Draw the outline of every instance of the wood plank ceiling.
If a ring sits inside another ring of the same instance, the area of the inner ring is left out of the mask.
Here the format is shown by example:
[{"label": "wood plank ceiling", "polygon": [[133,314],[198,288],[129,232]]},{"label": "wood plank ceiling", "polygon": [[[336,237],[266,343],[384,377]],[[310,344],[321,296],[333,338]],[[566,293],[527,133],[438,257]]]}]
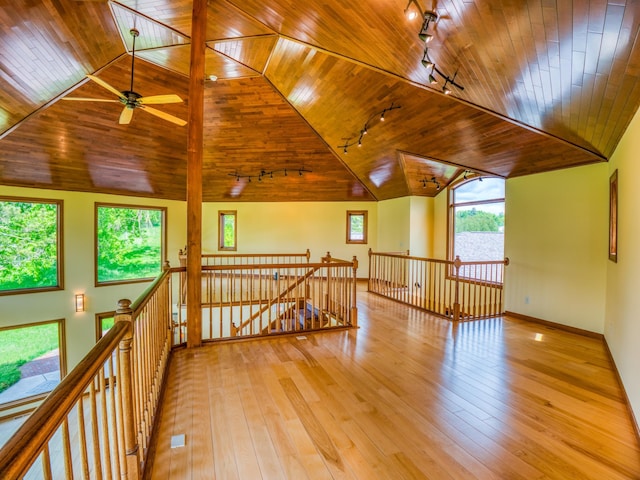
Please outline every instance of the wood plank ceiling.
[{"label": "wood plank ceiling", "polygon": [[[203,196],[204,201],[309,201],[380,200],[409,195],[434,196],[467,170],[506,178],[608,160],[640,104],[640,47],[637,42],[640,2],[619,0],[564,1],[476,0],[362,0],[354,3],[341,0],[209,0],[205,89]],[[145,96],[176,93],[186,101],[153,107],[182,119],[187,119],[191,16],[191,1],[143,0],[104,1],[98,0],[3,1],[0,21],[0,184],[121,194],[183,200],[186,195],[186,127],[177,126],[137,108],[129,125],[117,124],[123,106],[114,94],[85,76],[90,73],[121,91],[134,90]],[[418,38],[424,10],[434,10],[438,19],[428,27],[433,39],[428,45]],[[132,28],[137,28],[135,72],[131,89]],[[61,101],[64,97],[91,97],[113,102]],[[455,80],[450,96],[442,93],[446,78]],[[435,69],[423,67],[423,57],[435,62]],[[431,85],[430,74],[439,82]]]}]

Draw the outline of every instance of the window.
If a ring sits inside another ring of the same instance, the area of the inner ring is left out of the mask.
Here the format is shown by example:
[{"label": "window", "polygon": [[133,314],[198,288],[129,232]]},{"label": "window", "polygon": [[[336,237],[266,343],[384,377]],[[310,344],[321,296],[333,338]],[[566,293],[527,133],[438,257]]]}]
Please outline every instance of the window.
[{"label": "window", "polygon": [[462,261],[492,261],[504,259],[504,208],[505,184],[503,179],[491,177],[478,177],[461,183],[450,190],[449,255],[449,259],[454,260],[458,255]]},{"label": "window", "polygon": [[116,205],[96,204],[96,285],[142,281],[155,277],[161,273],[166,241],[165,222],[166,208],[157,208]]},{"label": "window", "polygon": [[347,233],[346,244],[367,244],[367,211],[347,211]]},{"label": "window", "polygon": [[219,235],[219,243],[218,250],[237,251],[237,211],[219,211],[219,227],[218,231]]},{"label": "window", "polygon": [[62,233],[62,201],[13,198],[0,198],[0,294],[27,293],[34,290],[55,290],[63,288]]},{"label": "window", "polygon": [[115,312],[111,311],[111,312],[100,313],[96,314],[96,341],[103,337],[113,326],[115,321]]},{"label": "window", "polygon": [[65,374],[64,337],[64,320],[54,320],[45,322],[0,328],[0,405],[9,407],[16,402],[32,397],[40,398],[55,388]]}]

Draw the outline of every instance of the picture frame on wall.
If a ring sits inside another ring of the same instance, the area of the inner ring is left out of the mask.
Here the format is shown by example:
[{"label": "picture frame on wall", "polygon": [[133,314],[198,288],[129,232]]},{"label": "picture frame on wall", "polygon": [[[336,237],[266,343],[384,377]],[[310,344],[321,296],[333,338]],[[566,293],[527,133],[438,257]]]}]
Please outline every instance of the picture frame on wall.
[{"label": "picture frame on wall", "polygon": [[610,177],[609,191],[610,195],[609,210],[609,260],[617,263],[618,259],[617,233],[618,225],[618,170],[616,169]]}]

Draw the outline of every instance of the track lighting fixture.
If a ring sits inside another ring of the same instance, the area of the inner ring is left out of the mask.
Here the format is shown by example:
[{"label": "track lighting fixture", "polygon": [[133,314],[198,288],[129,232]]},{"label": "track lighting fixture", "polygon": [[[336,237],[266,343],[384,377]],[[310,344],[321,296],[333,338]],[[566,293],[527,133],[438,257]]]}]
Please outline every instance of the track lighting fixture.
[{"label": "track lighting fixture", "polygon": [[[430,58],[428,44],[433,39],[433,35],[429,31],[430,25],[438,20],[438,14],[434,11],[425,11],[423,15],[423,22],[420,31],[418,35],[421,41],[426,43],[421,60],[421,64],[426,68],[431,68],[431,72],[428,77],[428,81],[432,85],[438,84],[436,74],[441,76],[444,80],[444,84],[441,91],[446,95],[450,95],[452,91],[450,87],[454,86],[463,91],[464,87],[454,81],[458,71],[451,77],[445,74],[435,66],[435,62]],[[412,3],[418,4],[416,0],[410,0],[405,9],[405,15],[409,10]]]},{"label": "track lighting fixture", "polygon": [[442,90],[445,95],[450,95],[451,93],[451,91],[447,86],[449,82],[448,79],[445,79],[445,82],[443,86]]},{"label": "track lighting fixture", "polygon": [[428,54],[428,47],[426,47],[424,51],[422,60],[421,61],[422,65],[426,68],[434,67],[434,62],[431,61]]},{"label": "track lighting fixture", "polygon": [[442,88],[442,92],[446,95],[450,95],[452,92],[450,86],[454,86],[460,90],[464,90],[464,87],[455,81],[458,72],[456,71],[452,78],[445,74],[434,65],[433,64],[432,70],[429,76],[429,83],[433,85],[438,83],[437,79],[435,75],[438,75],[444,79],[444,83]]},{"label": "track lighting fixture", "polygon": [[437,84],[437,80],[434,75],[435,64],[434,66],[432,63],[432,69],[430,74],[429,75],[429,83],[433,85]]},{"label": "track lighting fixture", "polygon": [[422,189],[426,189],[428,185],[429,184],[433,183],[435,185],[435,189],[439,191],[441,187],[439,182],[434,175],[430,178],[432,179],[428,179],[425,177],[419,181],[422,183]]},{"label": "track lighting fixture", "polygon": [[338,148],[342,148],[344,154],[348,154],[348,148],[356,144],[358,147],[362,147],[364,136],[368,134],[368,130],[372,120],[377,116],[379,116],[379,120],[384,123],[385,119],[385,113],[402,107],[400,105],[396,105],[392,102],[390,106],[386,108],[379,112],[372,114],[365,123],[363,127],[360,131],[357,140],[351,141],[351,140],[356,138],[356,137],[344,137],[345,143],[342,145],[338,145],[337,149]]},{"label": "track lighting fixture", "polygon": [[[247,179],[247,183],[251,183],[253,178],[257,178],[260,183],[264,177],[269,177],[269,179],[273,179],[275,173],[283,172],[283,176],[288,177],[288,171],[285,167],[285,169],[281,169],[267,170],[262,169],[259,174],[255,175],[244,175],[240,174],[237,170],[233,173],[229,173],[228,176],[235,177],[238,183],[241,179]],[[303,166],[297,169],[299,176],[303,176],[303,173],[309,173],[313,172]]]},{"label": "track lighting fixture", "polygon": [[437,19],[437,13],[430,11],[424,11],[424,18],[423,22],[422,27],[418,35],[421,40],[427,43],[431,42],[433,38],[433,34],[430,34],[428,30],[431,22],[435,22]]},{"label": "track lighting fixture", "polygon": [[[421,7],[418,4],[416,0],[409,0],[405,9],[404,8],[404,13],[408,20],[412,20],[416,18],[422,11]],[[412,4],[415,5],[415,9],[411,9]]]}]

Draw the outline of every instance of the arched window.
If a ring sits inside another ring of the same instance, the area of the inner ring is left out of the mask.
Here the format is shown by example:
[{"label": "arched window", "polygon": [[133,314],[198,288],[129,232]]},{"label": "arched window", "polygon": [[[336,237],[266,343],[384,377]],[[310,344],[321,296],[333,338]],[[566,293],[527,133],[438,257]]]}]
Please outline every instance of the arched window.
[{"label": "arched window", "polygon": [[459,183],[450,190],[449,215],[449,234],[448,257],[453,261],[458,255],[462,261],[491,261],[504,259],[504,221],[505,199],[505,183],[504,179],[492,177],[476,177]]}]

